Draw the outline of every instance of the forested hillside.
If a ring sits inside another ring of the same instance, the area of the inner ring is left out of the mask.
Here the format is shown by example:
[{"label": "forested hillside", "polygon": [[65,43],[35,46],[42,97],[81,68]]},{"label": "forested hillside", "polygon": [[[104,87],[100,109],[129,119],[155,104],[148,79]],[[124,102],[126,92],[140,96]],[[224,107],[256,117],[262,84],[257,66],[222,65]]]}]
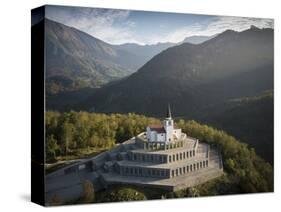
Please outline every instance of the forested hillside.
[{"label": "forested hillside", "polygon": [[244,142],[255,148],[256,152],[272,164],[273,164],[274,152],[274,116],[273,91],[267,91],[258,95],[250,97],[246,97],[235,99],[230,100],[225,102],[221,104],[216,104],[206,108],[199,119],[199,120],[203,122],[224,130]]},{"label": "forested hillside", "polygon": [[[46,161],[52,161],[56,160],[58,156],[71,154],[78,149],[96,148],[105,147],[109,149],[113,147],[117,144],[130,138],[145,130],[145,127],[150,123],[159,123],[160,120],[139,115],[133,114],[122,115],[120,114],[113,114],[109,115],[83,112],[70,112],[68,113],[46,112],[46,143]],[[206,142],[217,147],[221,150],[223,158],[225,175],[216,181],[215,186],[210,181],[203,187],[198,187],[194,188],[199,195],[213,195],[224,194],[245,193],[273,191],[273,171],[271,165],[258,156],[253,148],[249,148],[246,144],[240,142],[236,139],[223,131],[215,129],[206,125],[202,125],[194,121],[177,120],[177,125],[186,133],[190,136],[198,138],[202,142]],[[173,197],[177,197],[190,196],[189,191],[182,191],[182,193],[172,194],[162,193],[166,198]]]},{"label": "forested hillside", "polygon": [[45,124],[46,122],[46,161],[52,161],[56,160],[58,156],[64,156],[74,154],[78,150],[90,148],[99,149],[109,149],[113,147],[118,143],[120,143],[138,134],[144,130],[149,123],[157,123],[160,121],[153,118],[149,118],[141,115],[131,114],[126,115],[114,114],[109,115],[83,112],[71,112],[67,113],[51,112],[52,111],[46,113]]}]

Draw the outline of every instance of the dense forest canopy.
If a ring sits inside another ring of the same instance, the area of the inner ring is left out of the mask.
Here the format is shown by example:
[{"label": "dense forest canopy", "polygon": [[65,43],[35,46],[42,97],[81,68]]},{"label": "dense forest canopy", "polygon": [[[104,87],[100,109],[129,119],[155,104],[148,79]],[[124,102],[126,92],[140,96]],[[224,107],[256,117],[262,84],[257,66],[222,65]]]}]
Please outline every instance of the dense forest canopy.
[{"label": "dense forest canopy", "polygon": [[69,155],[73,151],[77,149],[89,148],[90,147],[108,149],[112,148],[115,144],[120,143],[138,134],[144,130],[149,123],[157,123],[160,121],[153,118],[149,118],[141,115],[131,114],[126,115],[116,114],[107,115],[103,114],[83,112],[70,112],[66,113],[52,112],[51,111],[46,113],[45,121],[46,125],[46,157],[47,155],[46,161],[53,161],[58,155]]},{"label": "dense forest canopy", "polygon": [[[105,148],[109,149],[122,142],[144,131],[147,125],[153,123],[160,123],[158,119],[146,117],[142,115],[130,114],[125,115],[115,114],[110,115],[84,112],[70,112],[62,113],[50,111],[46,113],[46,162],[56,160],[57,156],[71,154],[74,150],[92,147],[93,148]],[[253,148],[249,148],[248,145],[240,142],[236,139],[223,131],[215,129],[206,125],[202,125],[194,121],[189,121],[179,120],[176,124],[186,133],[190,136],[197,138],[202,142],[206,142],[213,146],[220,148],[223,157],[225,176],[215,184],[200,190],[203,194],[206,193],[206,188],[209,188],[213,194],[223,194],[273,191],[273,171],[271,165],[258,156]]]}]

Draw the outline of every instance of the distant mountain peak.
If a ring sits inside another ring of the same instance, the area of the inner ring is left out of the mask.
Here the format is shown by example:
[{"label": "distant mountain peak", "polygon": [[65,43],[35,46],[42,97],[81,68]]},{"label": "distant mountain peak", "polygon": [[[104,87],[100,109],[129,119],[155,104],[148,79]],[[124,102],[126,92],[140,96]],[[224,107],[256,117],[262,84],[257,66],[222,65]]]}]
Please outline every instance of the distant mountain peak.
[{"label": "distant mountain peak", "polygon": [[250,29],[261,29],[257,27],[258,26],[252,25],[251,24]]},{"label": "distant mountain peak", "polygon": [[218,35],[216,34],[209,36],[199,35],[195,35],[187,37],[181,42],[179,43],[187,43],[196,44],[200,44],[213,38]]}]

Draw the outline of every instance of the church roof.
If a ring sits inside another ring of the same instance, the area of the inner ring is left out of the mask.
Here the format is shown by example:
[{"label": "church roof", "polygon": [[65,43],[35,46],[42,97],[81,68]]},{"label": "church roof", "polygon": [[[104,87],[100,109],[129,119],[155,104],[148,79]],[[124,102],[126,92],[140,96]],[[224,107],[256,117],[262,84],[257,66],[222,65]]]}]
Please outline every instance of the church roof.
[{"label": "church roof", "polygon": [[166,133],[165,128],[161,125],[149,125],[151,126],[147,126],[149,127],[151,131],[156,131],[158,133]]}]

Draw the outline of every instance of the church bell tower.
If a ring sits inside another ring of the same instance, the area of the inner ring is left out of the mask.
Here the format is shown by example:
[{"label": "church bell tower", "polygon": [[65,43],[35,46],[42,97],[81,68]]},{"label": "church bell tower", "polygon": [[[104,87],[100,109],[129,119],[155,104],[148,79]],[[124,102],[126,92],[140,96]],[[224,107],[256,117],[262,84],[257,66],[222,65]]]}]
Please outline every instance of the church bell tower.
[{"label": "church bell tower", "polygon": [[166,118],[165,119],[163,122],[164,127],[166,132],[166,142],[170,142],[173,141],[173,134],[174,126],[174,122],[172,118],[171,112],[170,105],[168,105]]}]

